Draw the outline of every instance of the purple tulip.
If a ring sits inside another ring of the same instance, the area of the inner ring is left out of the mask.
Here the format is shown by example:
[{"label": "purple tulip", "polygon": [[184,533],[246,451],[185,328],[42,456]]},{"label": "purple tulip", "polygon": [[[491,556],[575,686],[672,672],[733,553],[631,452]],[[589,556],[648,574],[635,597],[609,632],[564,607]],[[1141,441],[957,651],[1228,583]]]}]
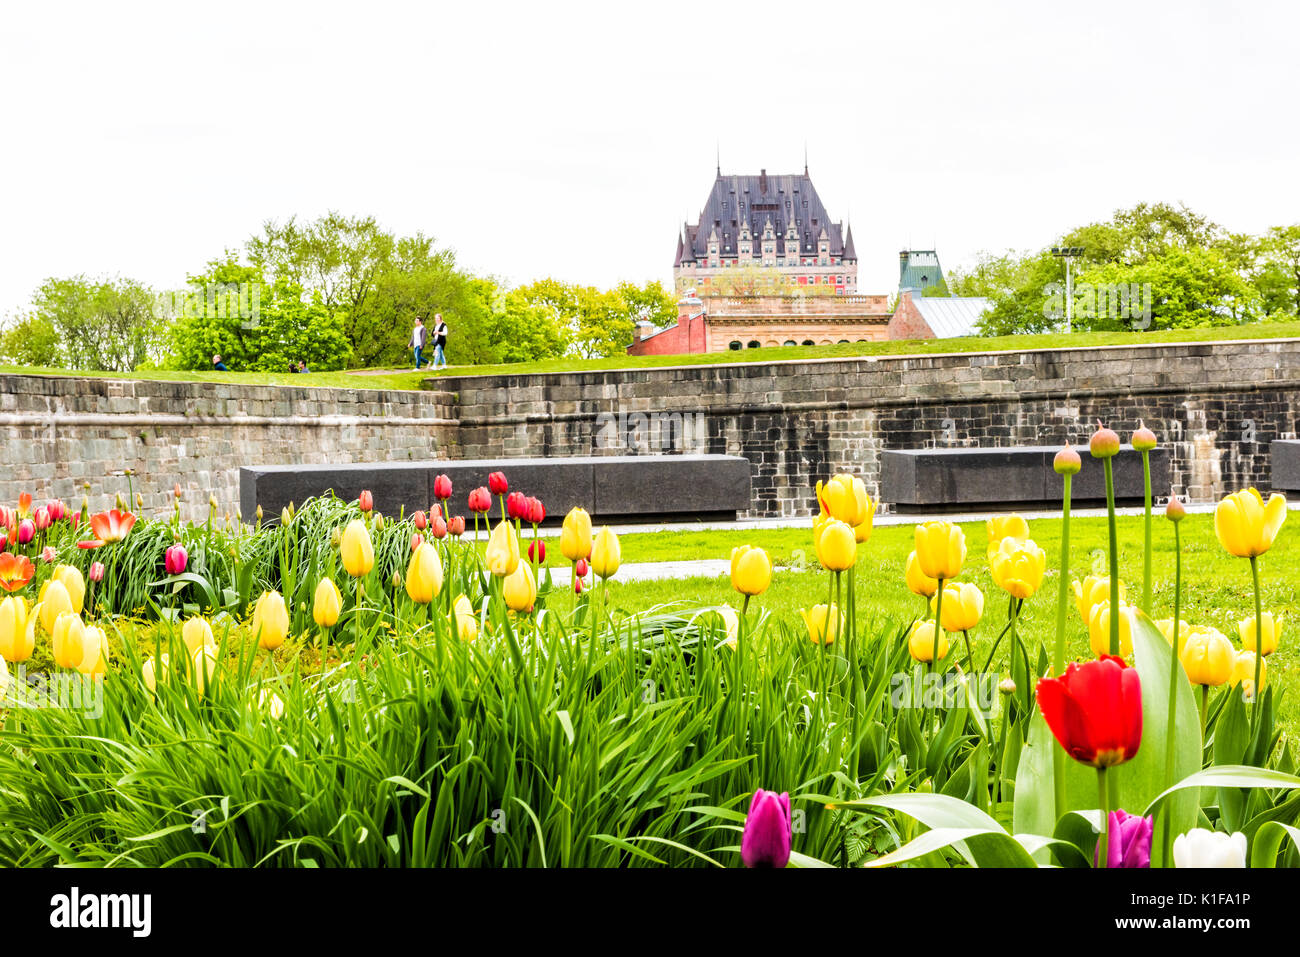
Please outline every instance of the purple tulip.
[{"label": "purple tulip", "polygon": [[1149,868],[1153,826],[1153,818],[1128,814],[1121,809],[1109,813],[1108,868]]},{"label": "purple tulip", "polygon": [[187,567],[188,555],[184,546],[178,544],[168,548],[165,553],[165,569],[169,575],[181,575]]},{"label": "purple tulip", "polygon": [[784,868],[788,863],[791,851],[792,827],[789,793],[778,793],[758,789],[754,794],[744,827],[741,845],[742,860],[747,868]]}]

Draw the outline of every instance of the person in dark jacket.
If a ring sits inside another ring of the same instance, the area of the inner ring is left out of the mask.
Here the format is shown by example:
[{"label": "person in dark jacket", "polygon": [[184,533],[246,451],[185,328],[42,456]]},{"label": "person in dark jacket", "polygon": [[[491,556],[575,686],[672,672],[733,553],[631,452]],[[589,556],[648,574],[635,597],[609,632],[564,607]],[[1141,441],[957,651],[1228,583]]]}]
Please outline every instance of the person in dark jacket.
[{"label": "person in dark jacket", "polygon": [[228,367],[224,363],[220,354],[214,354],[212,358],[213,367],[215,371],[229,371]]},{"label": "person in dark jacket", "polygon": [[432,368],[436,369],[440,367],[446,368],[445,348],[447,342],[448,328],[440,313],[435,315],[435,323],[433,332],[435,351],[435,356]]}]

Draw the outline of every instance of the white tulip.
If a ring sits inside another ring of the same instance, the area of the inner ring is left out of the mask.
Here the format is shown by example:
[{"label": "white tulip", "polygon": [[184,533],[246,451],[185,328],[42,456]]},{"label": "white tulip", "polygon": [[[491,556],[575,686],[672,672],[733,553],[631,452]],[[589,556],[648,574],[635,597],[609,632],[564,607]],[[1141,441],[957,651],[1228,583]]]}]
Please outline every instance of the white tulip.
[{"label": "white tulip", "polygon": [[1229,834],[1197,828],[1177,837],[1173,846],[1174,863],[1176,868],[1246,868],[1247,839],[1242,831]]}]

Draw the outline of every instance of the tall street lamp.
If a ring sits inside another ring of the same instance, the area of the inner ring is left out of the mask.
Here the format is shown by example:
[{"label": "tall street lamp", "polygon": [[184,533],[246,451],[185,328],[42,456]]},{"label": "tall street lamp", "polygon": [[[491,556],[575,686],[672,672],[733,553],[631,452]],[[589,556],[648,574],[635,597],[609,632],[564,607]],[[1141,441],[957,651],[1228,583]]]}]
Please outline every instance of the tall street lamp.
[{"label": "tall street lamp", "polygon": [[1072,332],[1072,279],[1071,264],[1074,259],[1081,257],[1084,251],[1084,247],[1078,246],[1057,246],[1050,249],[1052,256],[1065,260],[1066,278],[1066,307],[1065,316],[1066,320],[1065,329],[1067,333]]}]

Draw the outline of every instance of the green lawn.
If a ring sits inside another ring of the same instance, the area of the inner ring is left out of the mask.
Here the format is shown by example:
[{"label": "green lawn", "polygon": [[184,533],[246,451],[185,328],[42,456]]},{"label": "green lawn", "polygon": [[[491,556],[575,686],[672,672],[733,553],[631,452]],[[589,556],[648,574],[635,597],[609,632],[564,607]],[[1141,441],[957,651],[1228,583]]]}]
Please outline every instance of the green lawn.
[{"label": "green lawn", "polygon": [[0,366],[0,374],[25,374],[253,384],[360,389],[418,390],[433,387],[437,378],[476,375],[559,373],[657,367],[896,355],[927,354],[1099,346],[1157,342],[1188,342],[1275,338],[1300,336],[1300,322],[1265,322],[1238,326],[1139,332],[1087,332],[924,340],[903,340],[810,347],[780,347],[705,354],[656,356],[617,356],[593,359],[560,358],[520,363],[453,367],[440,371],[366,370],[310,373],[303,375],[286,373],[140,370],[130,373],[92,372],[40,367]]},{"label": "green lawn", "polygon": [[[733,546],[748,543],[766,548],[777,566],[771,589],[751,603],[751,611],[763,609],[798,622],[798,610],[826,600],[828,577],[815,563],[810,527],[753,531],[666,532],[623,536],[621,543],[624,562],[727,558]],[[1183,566],[1182,620],[1219,628],[1239,647],[1236,622],[1254,612],[1248,562],[1229,556],[1216,542],[1211,514],[1191,514],[1182,522]],[[861,547],[856,573],[860,614],[906,621],[922,612],[923,601],[908,590],[903,579],[906,556],[912,548],[913,525],[876,528],[869,543]],[[727,578],[624,583],[614,577],[609,593],[610,602],[631,614],[657,604],[680,601],[741,605]],[[1300,520],[1297,516],[1284,525],[1273,550],[1259,560],[1264,607],[1292,619],[1300,606]],[[1032,654],[1041,642],[1054,642],[1061,522],[1043,519],[1030,522],[1032,538],[1048,553],[1048,571],[1041,590],[1023,606],[1022,633]],[[987,537],[983,523],[963,523],[969,549],[963,579],[975,582],[986,595],[985,620],[972,636],[980,663],[1005,621],[1007,602],[990,578],[985,552]],[[1153,521],[1153,608],[1156,619],[1173,615],[1173,527],[1159,513]],[[1071,525],[1071,578],[1078,578],[1105,565],[1106,527],[1105,518],[1073,518]],[[1141,601],[1142,517],[1119,517],[1120,569],[1132,603]],[[1293,631],[1284,628],[1282,647],[1268,659],[1269,682],[1289,689],[1299,657]],[[1087,636],[1071,598],[1068,624],[1072,657],[1090,657]],[[1286,696],[1280,714],[1289,730],[1300,716],[1294,695]],[[550,562],[564,561],[553,544]]]}]

